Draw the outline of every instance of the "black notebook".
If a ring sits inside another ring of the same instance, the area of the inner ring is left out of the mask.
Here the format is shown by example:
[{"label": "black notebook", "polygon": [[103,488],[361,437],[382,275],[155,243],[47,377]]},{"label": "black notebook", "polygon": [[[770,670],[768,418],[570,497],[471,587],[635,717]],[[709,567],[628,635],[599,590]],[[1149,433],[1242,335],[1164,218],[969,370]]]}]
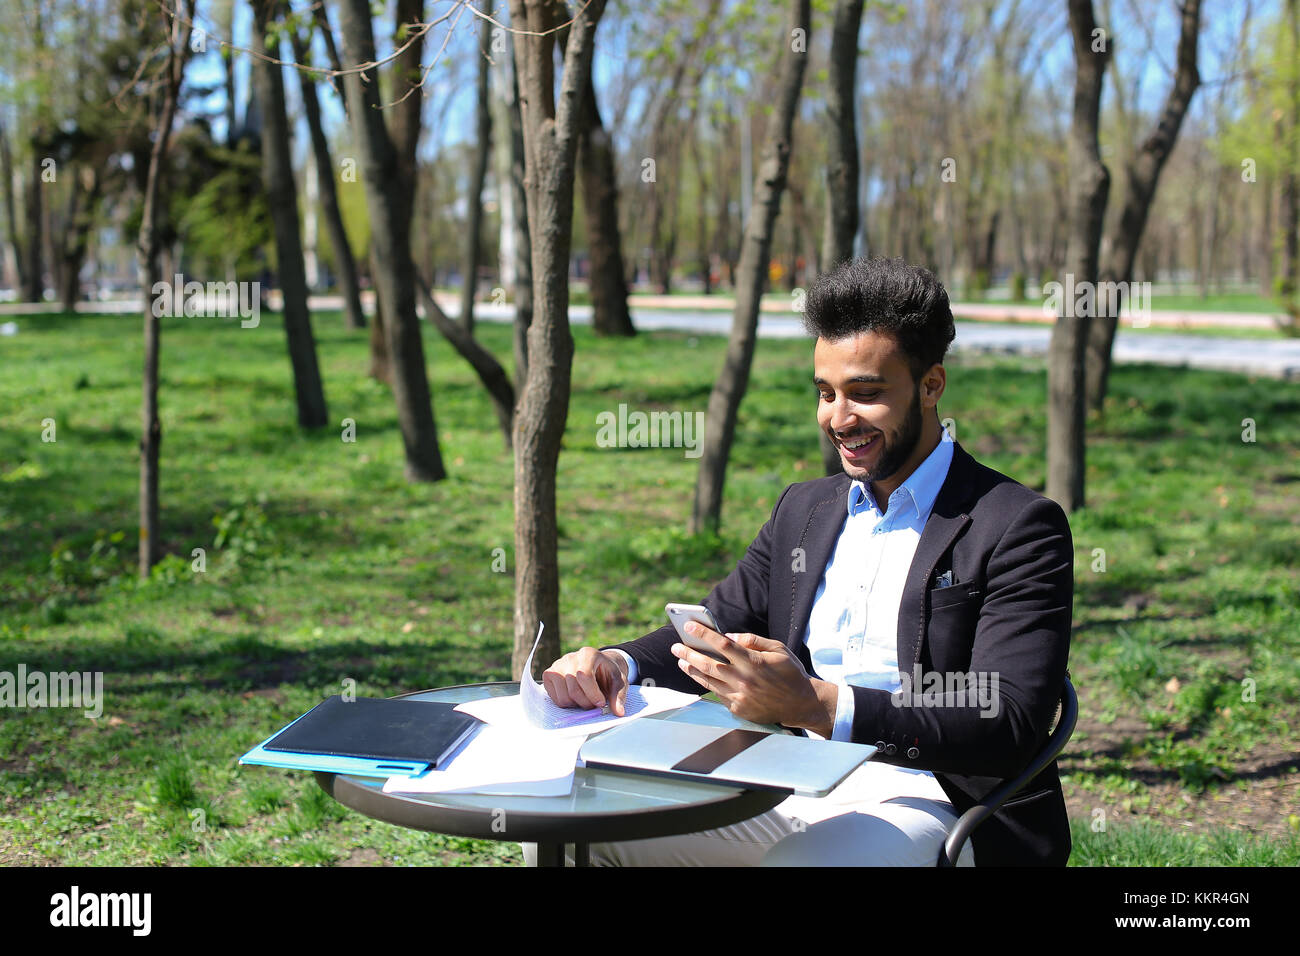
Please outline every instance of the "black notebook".
[{"label": "black notebook", "polygon": [[262,746],[269,751],[354,757],[371,759],[427,762],[436,767],[452,753],[480,723],[476,718],[456,711],[451,703],[398,699],[357,698],[347,701],[336,695],[325,700]]}]

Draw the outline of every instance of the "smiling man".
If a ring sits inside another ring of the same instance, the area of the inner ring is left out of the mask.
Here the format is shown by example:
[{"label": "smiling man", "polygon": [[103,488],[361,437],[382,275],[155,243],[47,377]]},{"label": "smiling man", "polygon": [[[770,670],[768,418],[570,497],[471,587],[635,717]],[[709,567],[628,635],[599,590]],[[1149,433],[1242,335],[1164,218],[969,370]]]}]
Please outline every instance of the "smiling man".
[{"label": "smiling man", "polygon": [[[543,675],[548,694],[561,706],[621,708],[627,685],[644,680],[681,690],[715,693],[737,716],[878,747],[876,756],[823,799],[791,797],[771,812],[734,826],[685,836],[592,846],[592,861],[617,864],[933,865],[956,817],[1024,767],[1045,742],[1065,678],[1071,625],[1073,550],[1068,522],[1059,505],[974,460],[941,426],[937,406],[947,384],[943,358],[955,334],[946,291],[931,273],[897,260],[859,258],[817,279],[806,298],[805,324],[816,340],[812,359],[818,423],[839,449],[843,474],[788,486],[739,564],[703,601],[726,634],[700,628],[698,634],[724,658],[718,662],[681,644],[670,625],[619,647],[582,649],[557,661]],[[1055,761],[976,831],[958,863],[967,865],[1065,865],[1072,843]]]}]

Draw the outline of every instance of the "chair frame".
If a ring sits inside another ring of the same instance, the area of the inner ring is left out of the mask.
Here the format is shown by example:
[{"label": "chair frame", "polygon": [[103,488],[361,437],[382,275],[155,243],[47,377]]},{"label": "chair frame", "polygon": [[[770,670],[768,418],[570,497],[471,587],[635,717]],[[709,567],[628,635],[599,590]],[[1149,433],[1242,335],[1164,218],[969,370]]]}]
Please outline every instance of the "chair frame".
[{"label": "chair frame", "polygon": [[1028,785],[1045,767],[1060,755],[1073,733],[1078,719],[1078,701],[1076,692],[1067,672],[1061,697],[1060,712],[1055,727],[1042,749],[1021,774],[997,788],[963,814],[954,826],[940,851],[936,865],[940,867],[954,866],[965,844],[977,827],[996,812],[1005,802]]}]

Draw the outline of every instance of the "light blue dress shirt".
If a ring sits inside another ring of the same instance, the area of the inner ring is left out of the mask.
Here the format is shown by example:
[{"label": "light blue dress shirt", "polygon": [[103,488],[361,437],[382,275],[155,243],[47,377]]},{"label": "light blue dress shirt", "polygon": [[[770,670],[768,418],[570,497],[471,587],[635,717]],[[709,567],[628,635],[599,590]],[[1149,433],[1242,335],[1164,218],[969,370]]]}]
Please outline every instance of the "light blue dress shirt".
[{"label": "light blue dress shirt", "polygon": [[895,691],[901,687],[897,656],[898,613],[906,580],[922,532],[950,468],[954,443],[945,428],[938,446],[889,497],[887,512],[881,513],[869,484],[855,480],[849,490],[846,518],[814,599],[805,635],[814,675],[840,686],[832,740],[850,740],[855,701],[849,685]]}]

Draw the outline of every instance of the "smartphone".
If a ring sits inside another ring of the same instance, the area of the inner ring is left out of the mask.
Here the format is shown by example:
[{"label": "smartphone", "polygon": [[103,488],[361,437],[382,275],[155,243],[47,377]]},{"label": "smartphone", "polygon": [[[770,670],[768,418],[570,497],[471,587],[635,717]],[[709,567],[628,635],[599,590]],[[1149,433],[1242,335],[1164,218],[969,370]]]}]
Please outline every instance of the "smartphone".
[{"label": "smartphone", "polygon": [[667,616],[684,644],[718,661],[726,660],[701,639],[688,634],[684,629],[687,622],[695,621],[719,633],[723,633],[710,611],[703,605],[668,603],[665,608]]}]

